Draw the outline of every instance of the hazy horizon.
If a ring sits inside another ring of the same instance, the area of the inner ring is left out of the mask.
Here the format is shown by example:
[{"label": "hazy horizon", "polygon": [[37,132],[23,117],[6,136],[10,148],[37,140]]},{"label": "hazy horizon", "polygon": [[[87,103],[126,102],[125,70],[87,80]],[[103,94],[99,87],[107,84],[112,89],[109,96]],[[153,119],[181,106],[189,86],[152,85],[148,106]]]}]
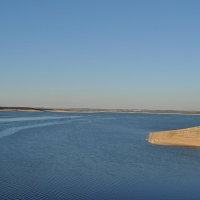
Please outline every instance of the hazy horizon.
[{"label": "hazy horizon", "polygon": [[110,0],[94,1],[90,0],[82,1],[62,0],[56,1],[52,0],[36,1],[11,1],[0,1],[1,32],[0,37],[1,42],[0,53],[0,105],[5,106],[58,108],[130,109],[169,110],[200,110],[200,81],[199,77],[200,71],[200,59],[199,55],[200,49],[200,21],[200,1],[173,0],[165,1],[132,1]]}]

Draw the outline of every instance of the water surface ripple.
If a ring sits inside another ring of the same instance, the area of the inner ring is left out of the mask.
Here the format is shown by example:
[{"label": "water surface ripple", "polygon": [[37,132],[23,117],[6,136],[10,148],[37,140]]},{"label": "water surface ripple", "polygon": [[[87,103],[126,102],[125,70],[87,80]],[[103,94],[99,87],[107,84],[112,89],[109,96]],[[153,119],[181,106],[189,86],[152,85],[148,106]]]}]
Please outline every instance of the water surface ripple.
[{"label": "water surface ripple", "polygon": [[149,132],[183,128],[200,125],[200,116],[190,115],[167,115],[149,114],[103,113],[80,114],[60,113],[32,113],[10,112],[0,112],[0,199],[65,199],[70,199],[74,200],[79,199],[148,199],[200,199],[200,192],[199,188],[200,182],[200,148],[178,147],[154,146],[150,144],[146,141]]}]

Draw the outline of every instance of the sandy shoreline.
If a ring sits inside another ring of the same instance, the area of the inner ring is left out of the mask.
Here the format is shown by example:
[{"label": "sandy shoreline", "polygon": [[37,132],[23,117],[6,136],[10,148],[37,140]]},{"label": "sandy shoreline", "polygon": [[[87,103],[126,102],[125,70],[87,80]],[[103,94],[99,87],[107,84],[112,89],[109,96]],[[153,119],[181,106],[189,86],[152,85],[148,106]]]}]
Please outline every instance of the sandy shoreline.
[{"label": "sandy shoreline", "polygon": [[174,130],[169,131],[157,132],[150,133],[148,139],[147,139],[149,143],[156,145],[160,145],[177,146],[187,146],[200,147],[200,126],[196,127],[188,128],[184,129]]}]

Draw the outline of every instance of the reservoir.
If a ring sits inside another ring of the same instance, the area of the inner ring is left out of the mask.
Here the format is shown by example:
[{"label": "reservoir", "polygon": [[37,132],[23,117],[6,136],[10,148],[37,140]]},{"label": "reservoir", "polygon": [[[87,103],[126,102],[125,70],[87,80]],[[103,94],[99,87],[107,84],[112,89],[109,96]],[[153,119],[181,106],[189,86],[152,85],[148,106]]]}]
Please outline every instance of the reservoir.
[{"label": "reservoir", "polygon": [[5,112],[1,111],[0,116],[0,199],[7,199],[11,200],[44,199],[48,200],[59,199],[67,199],[71,200],[86,199],[106,200],[115,199],[163,199],[200,199],[200,148],[164,146],[158,146],[147,143],[148,133],[153,132],[187,128],[195,126],[200,126],[200,115],[156,114],[122,113],[64,113],[42,112]]}]

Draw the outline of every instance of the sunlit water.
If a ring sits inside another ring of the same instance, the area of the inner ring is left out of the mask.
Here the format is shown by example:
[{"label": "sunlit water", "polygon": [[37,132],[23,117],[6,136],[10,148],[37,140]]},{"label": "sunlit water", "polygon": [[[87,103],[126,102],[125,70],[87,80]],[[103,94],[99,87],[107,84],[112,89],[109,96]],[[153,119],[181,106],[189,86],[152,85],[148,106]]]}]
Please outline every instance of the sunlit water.
[{"label": "sunlit water", "polygon": [[146,114],[102,113],[84,114],[52,113],[0,112],[0,199],[93,199],[175,199],[200,199],[200,148],[155,146],[150,144],[145,140],[148,136],[149,132],[190,127],[200,125],[200,116],[190,115],[168,115]]}]

